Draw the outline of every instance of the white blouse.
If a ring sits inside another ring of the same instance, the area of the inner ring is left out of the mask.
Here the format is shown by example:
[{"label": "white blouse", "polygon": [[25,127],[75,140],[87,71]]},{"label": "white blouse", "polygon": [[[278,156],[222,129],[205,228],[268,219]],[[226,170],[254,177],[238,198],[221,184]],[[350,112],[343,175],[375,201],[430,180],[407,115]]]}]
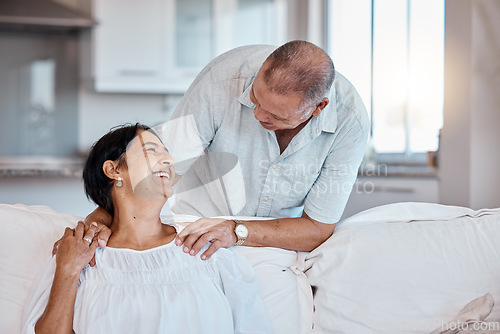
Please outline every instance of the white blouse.
[{"label": "white blouse", "polygon": [[[107,247],[96,251],[96,267],[87,266],[80,275],[75,305],[73,327],[75,333],[197,333],[217,334],[230,333],[272,333],[273,331],[262,302],[259,296],[255,273],[246,258],[229,249],[220,249],[207,261],[200,260],[201,251],[197,256],[191,256],[183,252],[181,248],[172,242],[162,246],[142,251]],[[47,304],[54,275],[56,263],[55,256],[39,275],[31,291],[24,309],[23,324],[23,333],[34,333],[34,326],[42,314]]]}]

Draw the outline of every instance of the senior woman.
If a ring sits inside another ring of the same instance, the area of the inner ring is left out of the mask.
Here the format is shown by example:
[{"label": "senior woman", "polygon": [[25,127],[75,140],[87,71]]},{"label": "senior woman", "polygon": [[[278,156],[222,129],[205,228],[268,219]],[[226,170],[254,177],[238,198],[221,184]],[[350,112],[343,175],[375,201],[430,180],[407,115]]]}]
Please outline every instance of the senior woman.
[{"label": "senior woman", "polygon": [[[83,176],[86,194],[97,204],[107,210],[113,218],[110,228],[113,232],[105,249],[97,248],[94,224],[85,234],[83,223],[79,222],[75,230],[67,228],[55,256],[40,274],[32,290],[24,311],[23,328],[24,333],[163,333],[272,333],[271,326],[257,290],[255,274],[246,260],[230,250],[222,250],[207,261],[187,255],[173,243],[179,227],[160,221],[160,212],[167,199],[173,195],[172,182],[175,175],[171,157],[157,136],[146,126],[137,124],[114,129],[94,144],[84,169]],[[96,266],[87,265],[95,253]]]}]

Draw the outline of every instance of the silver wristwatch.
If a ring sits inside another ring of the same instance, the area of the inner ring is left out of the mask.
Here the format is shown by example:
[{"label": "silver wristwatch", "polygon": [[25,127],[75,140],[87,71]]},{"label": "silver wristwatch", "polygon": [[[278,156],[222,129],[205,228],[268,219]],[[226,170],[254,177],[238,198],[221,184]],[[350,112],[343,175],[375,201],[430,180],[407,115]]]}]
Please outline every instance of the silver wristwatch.
[{"label": "silver wristwatch", "polygon": [[243,244],[248,236],[248,229],[245,224],[241,222],[242,221],[236,219],[232,219],[236,224],[234,231],[235,234],[237,238],[237,243],[236,241],[235,245],[239,246]]}]

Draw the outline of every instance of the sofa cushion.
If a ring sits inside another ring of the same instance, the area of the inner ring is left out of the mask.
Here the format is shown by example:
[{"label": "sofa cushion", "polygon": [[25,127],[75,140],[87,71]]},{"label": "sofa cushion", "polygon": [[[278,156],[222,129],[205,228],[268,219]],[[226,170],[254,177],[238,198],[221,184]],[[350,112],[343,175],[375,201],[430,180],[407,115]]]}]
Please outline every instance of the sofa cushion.
[{"label": "sofa cushion", "polygon": [[75,216],[58,213],[45,206],[27,206],[19,204],[13,205],[0,204],[0,234],[2,238],[0,245],[0,313],[1,317],[0,321],[3,333],[20,333],[23,309],[31,286],[40,268],[50,256],[54,242],[60,238],[64,232],[65,226],[74,227],[80,218]]},{"label": "sofa cushion", "polygon": [[[398,203],[371,209],[340,222],[336,231],[331,238],[307,256],[304,264],[309,281],[315,289],[314,302],[314,333],[428,333],[452,319],[468,302],[489,292],[499,304],[500,300],[500,210],[485,210],[475,211],[466,208],[420,203]],[[500,319],[500,307],[497,303],[490,318]]]}]

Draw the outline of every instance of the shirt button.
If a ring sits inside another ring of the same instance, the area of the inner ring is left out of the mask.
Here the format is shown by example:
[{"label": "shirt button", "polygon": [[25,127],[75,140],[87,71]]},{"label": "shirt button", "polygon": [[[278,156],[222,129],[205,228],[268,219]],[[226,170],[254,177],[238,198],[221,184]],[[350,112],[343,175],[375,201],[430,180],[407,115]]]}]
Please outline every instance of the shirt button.
[{"label": "shirt button", "polygon": [[269,196],[268,198],[267,196],[262,199],[267,202],[269,200]]},{"label": "shirt button", "polygon": [[271,167],[274,169],[278,166],[275,164]]}]

